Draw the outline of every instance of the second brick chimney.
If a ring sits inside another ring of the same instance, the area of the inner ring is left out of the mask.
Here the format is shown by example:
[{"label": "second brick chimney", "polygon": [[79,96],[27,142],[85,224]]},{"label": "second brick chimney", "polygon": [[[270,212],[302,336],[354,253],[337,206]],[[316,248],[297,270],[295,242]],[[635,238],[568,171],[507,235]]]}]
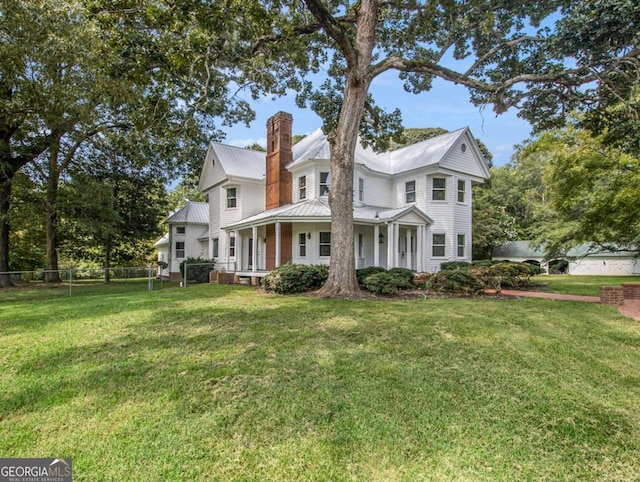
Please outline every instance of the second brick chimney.
[{"label": "second brick chimney", "polygon": [[292,203],[292,178],[291,173],[284,167],[288,164],[292,162],[292,115],[284,112],[278,112],[267,121],[267,145],[266,168],[266,210]]}]

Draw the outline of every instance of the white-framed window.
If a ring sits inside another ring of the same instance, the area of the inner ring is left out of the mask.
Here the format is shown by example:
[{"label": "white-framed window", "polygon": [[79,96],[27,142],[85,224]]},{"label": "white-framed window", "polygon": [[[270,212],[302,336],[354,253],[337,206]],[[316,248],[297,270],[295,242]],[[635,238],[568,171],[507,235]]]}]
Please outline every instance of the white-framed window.
[{"label": "white-framed window", "polygon": [[414,181],[410,181],[405,183],[405,201],[407,204],[416,202],[416,183],[414,179]]},{"label": "white-framed window", "polygon": [[237,188],[233,187],[234,188],[227,188],[226,191],[226,204],[227,208],[236,208],[237,206]]},{"label": "white-framed window", "polygon": [[457,257],[461,257],[461,258],[465,257],[466,240],[466,236],[463,234],[458,234],[457,237]]},{"label": "white-framed window", "polygon": [[440,233],[434,233],[432,236],[432,257],[446,257],[446,234]]},{"label": "white-framed window", "polygon": [[466,199],[466,181],[464,180],[458,180],[457,183],[457,201],[460,203],[464,203]]},{"label": "white-framed window", "polygon": [[306,175],[304,176],[300,176],[298,181],[299,195],[299,199],[301,200],[306,199]]},{"label": "white-framed window", "polygon": [[299,257],[306,257],[307,237],[307,233],[299,233],[298,238],[298,251]]},{"label": "white-framed window", "polygon": [[319,232],[319,255],[327,257],[330,256],[331,248],[331,232]]},{"label": "white-framed window", "polygon": [[182,235],[186,234],[186,227],[184,226],[176,226],[176,234],[180,234]]},{"label": "white-framed window", "polygon": [[364,258],[364,236],[361,232],[358,235],[358,257],[360,258]]},{"label": "white-framed window", "polygon": [[331,181],[330,173],[328,172],[320,172],[319,195],[321,196],[325,196],[329,194],[330,187]]},{"label": "white-framed window", "polygon": [[217,258],[219,255],[219,238],[213,238],[212,241],[212,256],[213,258]]},{"label": "white-framed window", "polygon": [[362,178],[358,178],[358,199],[361,203],[362,202],[364,201],[364,179]]},{"label": "white-framed window", "polygon": [[185,256],[185,242],[176,242],[175,244],[175,248],[176,258],[184,258]]},{"label": "white-framed window", "polygon": [[433,181],[432,188],[432,200],[437,201],[446,201],[446,178],[433,178],[432,183]]},{"label": "white-framed window", "polygon": [[235,257],[236,251],[236,238],[233,236],[231,236],[229,242],[229,256],[231,257]]}]

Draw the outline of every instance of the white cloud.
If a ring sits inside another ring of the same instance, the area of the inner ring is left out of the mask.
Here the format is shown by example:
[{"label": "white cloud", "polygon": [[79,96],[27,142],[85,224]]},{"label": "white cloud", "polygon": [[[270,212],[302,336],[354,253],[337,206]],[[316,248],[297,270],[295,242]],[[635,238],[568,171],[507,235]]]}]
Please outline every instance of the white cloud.
[{"label": "white cloud", "polygon": [[257,143],[261,146],[266,148],[267,140],[264,136],[260,138],[234,139],[227,144],[229,145],[244,148],[253,145]]}]

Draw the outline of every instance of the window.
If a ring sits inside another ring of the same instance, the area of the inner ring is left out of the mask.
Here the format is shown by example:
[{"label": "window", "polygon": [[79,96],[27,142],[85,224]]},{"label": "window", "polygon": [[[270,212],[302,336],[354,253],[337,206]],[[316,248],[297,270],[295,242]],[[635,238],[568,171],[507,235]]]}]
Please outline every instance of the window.
[{"label": "window", "polygon": [[236,238],[234,237],[230,237],[229,248],[229,256],[231,257],[235,257],[236,244]]},{"label": "window", "polygon": [[212,254],[213,258],[217,258],[219,255],[219,238],[213,238],[212,243]]},{"label": "window", "polygon": [[446,201],[446,179],[442,178],[433,178],[432,200],[437,201]]},{"label": "window", "polygon": [[464,203],[465,201],[466,189],[466,181],[464,180],[458,180],[457,185],[458,183],[458,190],[457,199],[459,203]]},{"label": "window", "polygon": [[432,257],[444,257],[446,250],[446,234],[433,234],[432,241]]},{"label": "window", "polygon": [[176,234],[185,234],[186,232],[186,227],[182,226],[178,226],[177,228],[176,226]]},{"label": "window", "polygon": [[302,257],[306,257],[306,252],[307,234],[305,233],[300,233],[299,236],[299,240],[298,244],[299,250],[299,256]]},{"label": "window", "polygon": [[358,180],[358,200],[361,202],[365,201],[364,200],[364,179],[360,178]]},{"label": "window", "polygon": [[301,200],[306,199],[306,176],[300,176],[299,179],[299,199]]},{"label": "window", "polygon": [[457,256],[460,257],[465,257],[465,235],[463,234],[458,234],[457,237]]},{"label": "window", "polygon": [[320,175],[320,183],[319,190],[320,196],[324,196],[328,195],[330,188],[331,179],[330,177],[330,173],[326,172],[321,172]]},{"label": "window", "polygon": [[415,181],[405,182],[405,201],[408,205],[408,203],[412,203],[416,201],[416,183]]},{"label": "window", "polygon": [[176,242],[175,245],[176,258],[184,258],[185,256],[185,243],[183,242]]},{"label": "window", "polygon": [[364,241],[364,235],[362,234],[358,234],[358,256],[359,258],[363,258],[364,256],[364,247],[363,249]]},{"label": "window", "polygon": [[233,208],[237,207],[237,188],[227,188],[226,193],[227,191],[227,208]]},{"label": "window", "polygon": [[319,232],[319,252],[320,256],[330,256],[331,240],[331,232]]}]

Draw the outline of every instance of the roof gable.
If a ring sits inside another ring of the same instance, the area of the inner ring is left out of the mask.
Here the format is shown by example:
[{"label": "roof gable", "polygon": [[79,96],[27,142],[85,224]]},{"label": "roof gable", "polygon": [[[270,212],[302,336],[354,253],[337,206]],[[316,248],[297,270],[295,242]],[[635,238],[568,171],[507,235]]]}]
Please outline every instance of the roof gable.
[{"label": "roof gable", "polygon": [[266,166],[266,153],[264,152],[221,144],[222,143],[211,142],[209,146],[201,174],[199,185],[199,190],[204,191],[221,181],[228,178],[233,177],[261,180],[265,178]]}]

